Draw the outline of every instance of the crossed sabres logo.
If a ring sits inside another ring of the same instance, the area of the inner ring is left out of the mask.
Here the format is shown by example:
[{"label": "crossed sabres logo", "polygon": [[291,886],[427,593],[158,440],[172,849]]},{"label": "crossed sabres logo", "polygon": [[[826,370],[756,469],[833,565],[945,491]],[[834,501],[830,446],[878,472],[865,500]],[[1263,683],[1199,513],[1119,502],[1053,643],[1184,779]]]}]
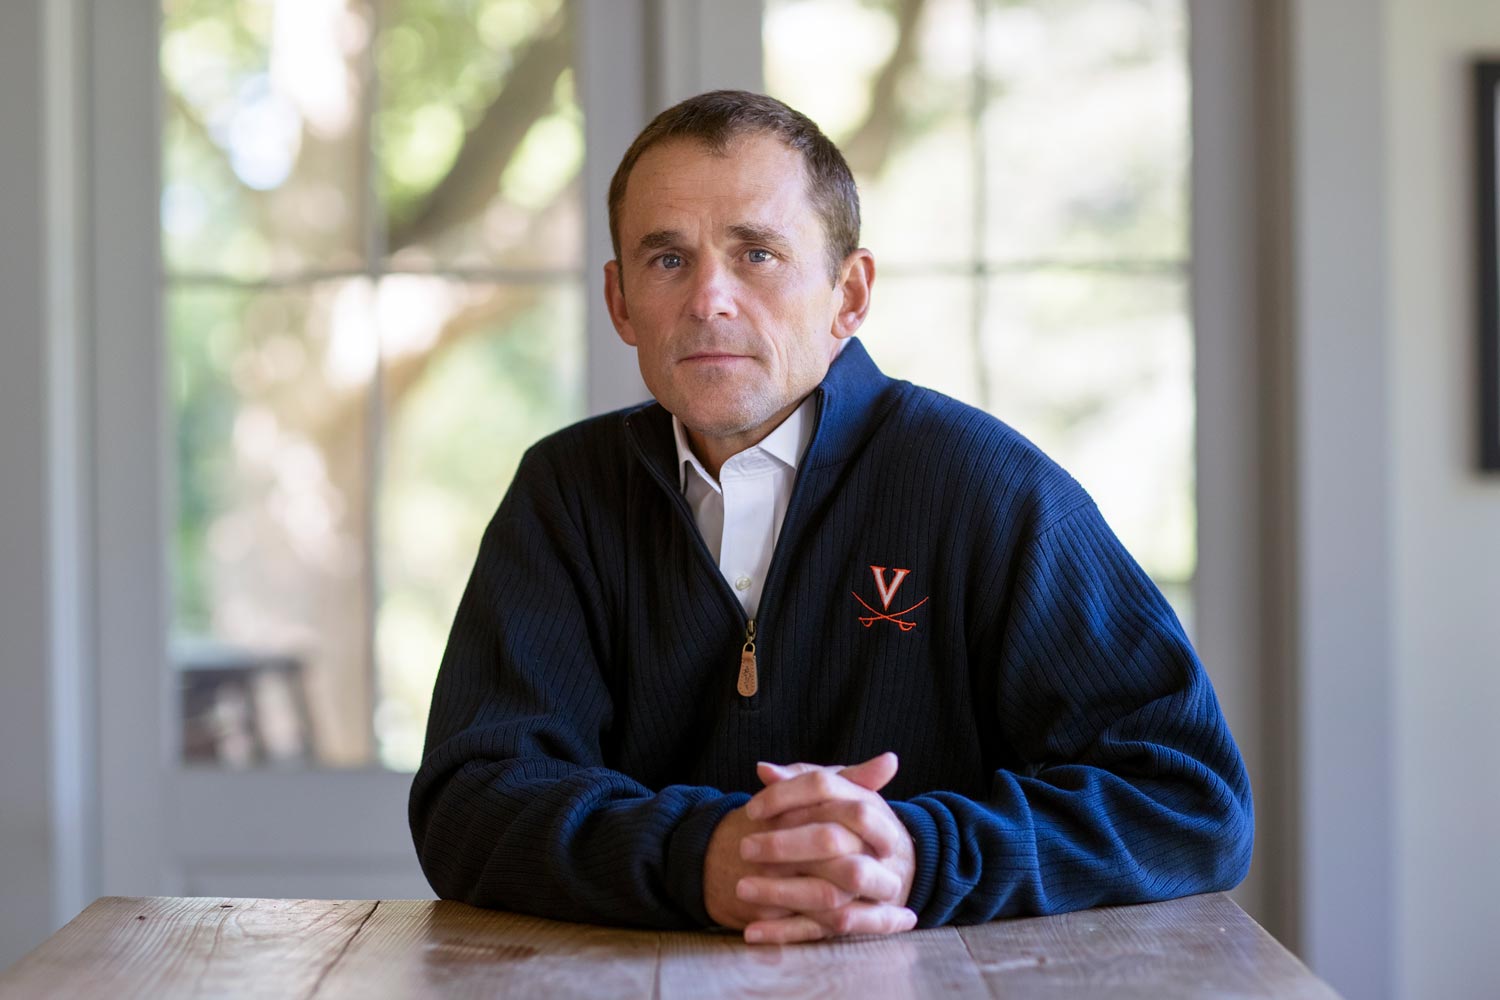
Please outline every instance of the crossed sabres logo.
[{"label": "crossed sabres logo", "polygon": [[871,565],[870,567],[884,611],[877,611],[856,592],[851,591],[852,596],[871,614],[867,616],[860,616],[859,621],[865,628],[870,628],[878,621],[890,621],[896,624],[902,632],[907,632],[915,628],[918,623],[903,617],[926,603],[930,597],[926,597],[907,608],[893,613],[889,611],[890,604],[910,571],[903,568],[895,568],[891,579],[888,583],[885,576],[887,567]]}]

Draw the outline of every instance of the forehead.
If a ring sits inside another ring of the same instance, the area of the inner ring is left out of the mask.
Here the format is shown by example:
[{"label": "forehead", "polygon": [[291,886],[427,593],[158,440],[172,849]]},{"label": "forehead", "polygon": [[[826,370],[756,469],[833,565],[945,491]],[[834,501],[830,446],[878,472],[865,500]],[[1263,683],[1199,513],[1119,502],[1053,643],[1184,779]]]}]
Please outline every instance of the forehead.
[{"label": "forehead", "polygon": [[742,223],[776,224],[789,232],[817,232],[819,224],[808,198],[805,167],[801,155],[770,134],[753,134],[734,138],[721,154],[696,139],[673,139],[649,148],[635,164],[627,180],[620,221],[622,242],[629,243],[642,234],[656,230],[708,226],[716,229]]}]

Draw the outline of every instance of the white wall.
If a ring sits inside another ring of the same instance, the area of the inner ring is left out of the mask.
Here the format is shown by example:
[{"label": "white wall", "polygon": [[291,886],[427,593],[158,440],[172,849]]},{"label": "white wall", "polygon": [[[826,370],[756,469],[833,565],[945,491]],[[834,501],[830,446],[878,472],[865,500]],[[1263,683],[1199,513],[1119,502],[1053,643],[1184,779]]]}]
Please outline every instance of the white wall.
[{"label": "white wall", "polygon": [[1289,545],[1295,683],[1277,709],[1291,715],[1295,766],[1297,948],[1313,969],[1353,1000],[1392,998],[1400,954],[1394,886],[1393,687],[1388,341],[1386,248],[1392,238],[1386,211],[1385,57],[1388,34],[1377,0],[1290,0],[1285,26],[1287,98],[1289,387],[1263,401],[1269,417],[1289,410],[1284,445],[1291,455],[1290,515],[1279,544]]},{"label": "white wall", "polygon": [[0,679],[4,682],[0,704],[0,969],[50,932],[53,863],[49,747],[48,527],[47,512],[46,338],[41,247],[43,243],[43,107],[36,97],[41,84],[41,4],[27,2],[0,4],[0,141],[0,181],[10,193],[0,200],[0,420]]},{"label": "white wall", "polygon": [[1495,949],[1500,943],[1500,745],[1496,715],[1500,707],[1500,476],[1477,473],[1476,244],[1470,61],[1481,54],[1500,59],[1500,4],[1490,0],[1388,0],[1388,209],[1393,234],[1390,249],[1390,369],[1393,404],[1391,467],[1395,544],[1398,915],[1402,952],[1401,997],[1495,997]]}]

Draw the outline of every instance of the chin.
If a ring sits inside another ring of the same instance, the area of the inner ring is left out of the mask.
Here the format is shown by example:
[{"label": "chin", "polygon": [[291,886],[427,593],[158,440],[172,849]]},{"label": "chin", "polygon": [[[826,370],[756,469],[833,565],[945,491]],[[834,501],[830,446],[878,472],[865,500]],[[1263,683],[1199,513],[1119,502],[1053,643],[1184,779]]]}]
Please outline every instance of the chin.
[{"label": "chin", "polygon": [[757,421],[742,414],[727,414],[722,412],[706,413],[690,409],[678,414],[679,419],[690,429],[701,435],[718,438],[731,436],[742,433],[756,426]]},{"label": "chin", "polygon": [[727,437],[743,433],[757,427],[776,411],[772,408],[763,413],[764,407],[740,405],[694,405],[690,403],[673,411],[684,424],[697,433],[711,437]]}]

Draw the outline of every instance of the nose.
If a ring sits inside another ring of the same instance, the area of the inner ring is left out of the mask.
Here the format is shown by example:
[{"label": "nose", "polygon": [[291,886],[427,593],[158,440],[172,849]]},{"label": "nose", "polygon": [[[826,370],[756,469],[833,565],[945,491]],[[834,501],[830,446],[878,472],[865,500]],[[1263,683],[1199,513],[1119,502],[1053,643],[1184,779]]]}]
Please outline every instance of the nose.
[{"label": "nose", "polygon": [[734,319],[737,315],[733,275],[721,262],[710,259],[701,263],[693,275],[687,303],[687,309],[692,318],[701,322],[717,319]]}]

